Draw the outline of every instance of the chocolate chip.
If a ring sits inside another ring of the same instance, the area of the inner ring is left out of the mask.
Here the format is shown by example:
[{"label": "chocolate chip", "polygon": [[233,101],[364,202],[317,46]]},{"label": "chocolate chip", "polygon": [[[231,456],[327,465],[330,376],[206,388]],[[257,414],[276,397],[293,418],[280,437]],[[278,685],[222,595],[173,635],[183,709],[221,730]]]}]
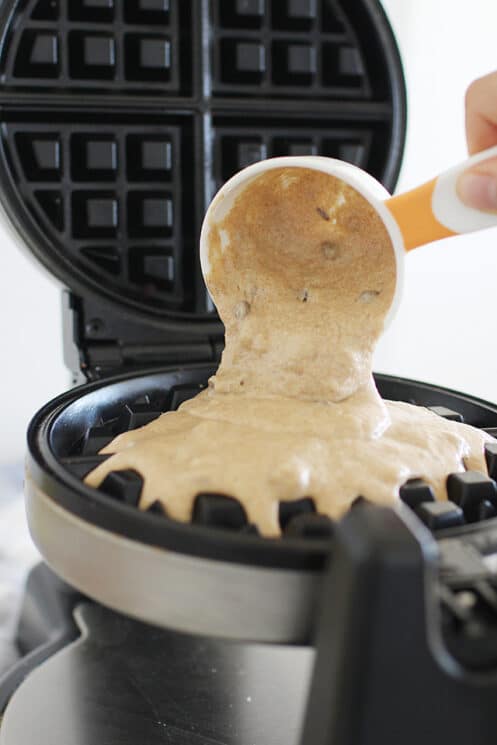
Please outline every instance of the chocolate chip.
[{"label": "chocolate chip", "polygon": [[316,210],[317,212],[324,220],[329,221],[330,221],[330,217],[323,208],[319,207],[317,207]]}]

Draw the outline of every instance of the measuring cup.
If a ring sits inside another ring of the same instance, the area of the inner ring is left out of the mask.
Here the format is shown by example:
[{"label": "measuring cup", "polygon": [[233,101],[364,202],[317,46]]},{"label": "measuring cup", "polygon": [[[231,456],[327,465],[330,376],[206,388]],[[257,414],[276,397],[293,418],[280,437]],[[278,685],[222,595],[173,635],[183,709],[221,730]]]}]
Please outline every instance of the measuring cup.
[{"label": "measuring cup", "polygon": [[375,209],[382,220],[389,235],[395,255],[397,276],[395,293],[385,321],[385,326],[391,321],[397,310],[401,299],[403,284],[404,260],[406,252],[430,242],[459,234],[472,232],[497,225],[497,213],[483,212],[467,206],[459,198],[456,187],[459,175],[468,168],[497,155],[497,145],[467,159],[436,178],[412,190],[392,197],[384,187],[372,176],[356,166],[340,160],[318,156],[279,157],[258,162],[240,171],[224,184],[211,203],[204,218],[200,240],[200,258],[203,275],[208,288],[210,268],[208,235],[212,226],[223,221],[238,197],[242,197],[244,190],[250,182],[271,169],[280,168],[300,168],[313,169],[342,180],[362,195]]}]

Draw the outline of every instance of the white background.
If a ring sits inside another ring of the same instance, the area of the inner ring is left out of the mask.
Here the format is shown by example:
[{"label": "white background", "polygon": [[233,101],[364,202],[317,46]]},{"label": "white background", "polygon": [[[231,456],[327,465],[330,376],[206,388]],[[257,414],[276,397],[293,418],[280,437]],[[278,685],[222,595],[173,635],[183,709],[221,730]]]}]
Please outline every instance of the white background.
[{"label": "white background", "polygon": [[[452,386],[497,401],[497,232],[491,231],[472,238],[463,237],[421,249],[408,256],[404,302],[397,318],[382,341],[377,356],[376,369]],[[409,126],[407,146],[399,187],[407,188],[427,179],[465,157],[463,114],[464,91],[470,80],[497,67],[496,39],[497,5],[493,0],[384,0],[401,47],[409,90]],[[24,432],[30,417],[36,409],[68,386],[68,376],[62,362],[59,288],[21,253],[9,235],[0,228],[0,333],[2,357],[0,395],[0,464],[5,464],[2,470],[4,487],[10,488],[19,482],[24,448]]]},{"label": "white background", "polygon": [[[380,344],[376,359],[376,369],[445,385],[497,401],[497,228],[470,237],[464,236],[424,247],[409,254],[406,261],[406,282],[403,302],[397,317]],[[497,2],[491,0],[383,0],[399,41],[408,85],[409,119],[407,146],[398,190],[407,189],[432,177],[465,157],[464,110],[464,92],[472,79],[497,69],[496,33],[497,23]]]}]

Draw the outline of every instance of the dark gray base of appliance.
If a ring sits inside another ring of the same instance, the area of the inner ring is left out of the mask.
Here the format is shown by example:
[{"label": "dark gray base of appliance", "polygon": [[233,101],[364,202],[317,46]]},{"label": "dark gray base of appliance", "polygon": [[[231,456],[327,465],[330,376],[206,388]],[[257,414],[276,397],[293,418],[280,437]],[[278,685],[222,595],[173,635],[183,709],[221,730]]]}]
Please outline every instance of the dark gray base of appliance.
[{"label": "dark gray base of appliance", "polygon": [[[296,745],[299,740],[314,652],[310,648],[235,644],[170,632],[131,620],[75,595],[74,617],[80,632],[77,638],[31,671],[13,693],[6,707],[0,729],[0,745],[144,745],[254,745]],[[50,570],[43,566],[36,571],[46,579]],[[71,621],[68,617],[66,639],[70,636]],[[16,683],[14,669],[10,678]],[[51,609],[57,605],[51,597]]]}]

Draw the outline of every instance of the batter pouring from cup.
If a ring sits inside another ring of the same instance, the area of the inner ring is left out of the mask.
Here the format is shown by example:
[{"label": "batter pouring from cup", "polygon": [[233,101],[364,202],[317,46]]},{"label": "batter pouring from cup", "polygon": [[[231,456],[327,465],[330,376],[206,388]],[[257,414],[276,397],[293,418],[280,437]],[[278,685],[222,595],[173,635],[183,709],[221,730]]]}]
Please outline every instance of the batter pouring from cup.
[{"label": "batter pouring from cup", "polygon": [[[372,354],[398,291],[398,255],[393,232],[371,202],[353,186],[327,171],[313,158],[297,166],[286,159],[255,166],[238,189],[224,187],[208,210],[202,236],[202,261],[205,280],[226,329],[226,346],[219,369],[204,392],[144,427],[121,435],[102,452],[113,455],[86,478],[88,484],[98,487],[111,470],[135,469],[145,479],[140,508],[160,500],[170,518],[189,521],[196,494],[212,492],[235,496],[264,535],[278,535],[278,501],[312,497],[318,511],[338,519],[358,496],[387,506],[399,499],[399,489],[409,478],[422,478],[429,483],[438,499],[446,499],[447,475],[468,469],[486,472],[484,445],[492,437],[470,426],[440,418],[429,410],[405,403],[383,401],[376,390],[371,370]],[[474,174],[457,177],[457,194],[470,206],[488,209],[491,190],[477,189]],[[488,144],[488,121],[468,111],[468,138],[471,150]],[[479,101],[476,85],[467,102]]]}]

